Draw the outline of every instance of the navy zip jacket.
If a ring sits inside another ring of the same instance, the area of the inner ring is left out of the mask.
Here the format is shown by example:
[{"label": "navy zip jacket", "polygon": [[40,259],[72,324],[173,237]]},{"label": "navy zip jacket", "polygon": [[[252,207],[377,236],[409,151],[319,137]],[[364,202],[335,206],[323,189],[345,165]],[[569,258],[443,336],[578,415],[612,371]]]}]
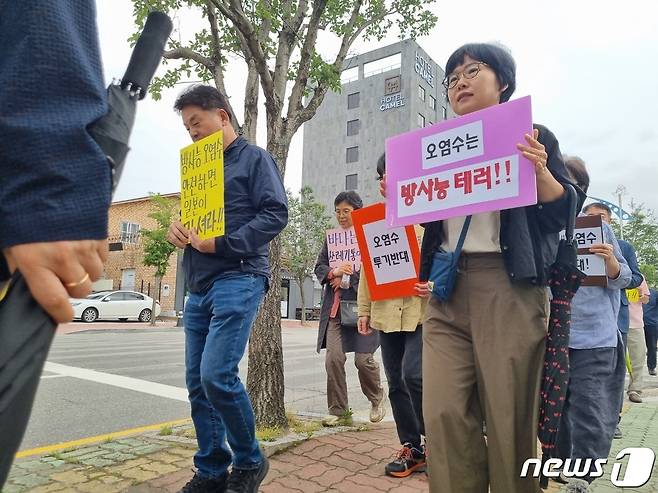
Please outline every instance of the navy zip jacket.
[{"label": "navy zip jacket", "polygon": [[104,154],[88,132],[87,127],[108,112],[95,22],[96,12],[94,2],[87,0],[36,0],[10,1],[0,0],[0,132],[0,279],[9,275],[1,253],[3,248],[26,243],[73,240],[99,240],[107,237],[111,184],[111,169]]},{"label": "navy zip jacket", "polygon": [[288,209],[287,198],[280,174],[272,157],[268,152],[257,146],[249,144],[243,137],[239,137],[224,150],[224,169],[225,235],[215,239],[216,253],[212,254],[202,253],[189,246],[185,250],[183,264],[189,291],[195,293],[206,293],[215,281],[229,273],[250,273],[270,277],[269,256],[269,242],[286,227],[288,219]]},{"label": "navy zip jacket", "polygon": [[628,334],[630,323],[630,319],[626,289],[631,289],[639,287],[644,278],[640,271],[635,250],[631,244],[624,240],[617,239],[622,254],[627,262],[632,274],[630,283],[626,288],[621,290],[620,304],[620,308],[618,316],[618,325],[619,331],[623,334]]}]

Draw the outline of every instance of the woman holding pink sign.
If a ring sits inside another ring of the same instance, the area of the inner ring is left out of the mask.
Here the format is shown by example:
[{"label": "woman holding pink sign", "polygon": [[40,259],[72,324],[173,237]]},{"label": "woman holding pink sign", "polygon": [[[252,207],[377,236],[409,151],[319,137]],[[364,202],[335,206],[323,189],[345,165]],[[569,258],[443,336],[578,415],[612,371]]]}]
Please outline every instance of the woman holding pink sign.
[{"label": "woman holding pink sign", "polygon": [[[346,353],[355,352],[354,363],[357,369],[362,391],[371,404],[370,422],[381,422],[385,414],[383,389],[381,385],[380,368],[373,356],[379,345],[378,334],[360,335],[357,331],[357,310],[356,301],[360,275],[355,266],[360,265],[360,261],[340,261],[330,260],[330,251],[327,239],[324,245],[319,254],[314,271],[317,278],[324,287],[322,301],[317,344],[317,353],[326,348],[325,366],[327,374],[327,399],[329,416],[322,421],[325,426],[347,425],[352,423],[351,412],[348,403],[348,395],[345,369]],[[346,191],[338,194],[334,202],[336,218],[342,234],[354,233],[351,213],[363,206],[361,198],[355,191]]]},{"label": "woman holding pink sign", "polygon": [[[549,267],[555,260],[559,233],[565,226],[569,212],[568,201],[563,185],[572,183],[562,158],[557,139],[547,128],[535,124],[533,135],[527,134],[517,150],[535,165],[538,203],[531,206],[470,215],[470,227],[464,216],[425,224],[420,280],[429,280],[436,252],[459,252],[458,243],[463,244],[454,291],[442,301],[433,295],[429,303],[423,331],[423,385],[423,407],[427,438],[430,491],[434,493],[536,493],[541,492],[537,478],[520,478],[523,462],[537,455],[538,398],[549,312],[547,284]],[[453,112],[461,116],[508,101],[515,89],[515,62],[506,49],[493,44],[467,44],[453,53],[447,62],[444,83]],[[484,421],[487,429],[486,442],[481,429]]]}]

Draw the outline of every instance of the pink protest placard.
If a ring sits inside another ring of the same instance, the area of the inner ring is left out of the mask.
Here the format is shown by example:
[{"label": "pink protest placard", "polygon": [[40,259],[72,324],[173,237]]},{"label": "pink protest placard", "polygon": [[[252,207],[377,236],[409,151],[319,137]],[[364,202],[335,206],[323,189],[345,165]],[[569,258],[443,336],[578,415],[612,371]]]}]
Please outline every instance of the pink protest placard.
[{"label": "pink protest placard", "polygon": [[531,100],[529,96],[386,139],[387,194],[386,205],[386,222],[389,227],[423,223],[453,217],[537,204],[535,166],[517,150],[517,143],[527,144],[524,137],[526,133],[532,134]]},{"label": "pink protest placard", "polygon": [[354,227],[346,229],[340,228],[331,229],[326,232],[326,237],[328,248],[329,266],[335,268],[346,262],[352,263],[354,270],[359,272],[361,264],[361,256]]}]

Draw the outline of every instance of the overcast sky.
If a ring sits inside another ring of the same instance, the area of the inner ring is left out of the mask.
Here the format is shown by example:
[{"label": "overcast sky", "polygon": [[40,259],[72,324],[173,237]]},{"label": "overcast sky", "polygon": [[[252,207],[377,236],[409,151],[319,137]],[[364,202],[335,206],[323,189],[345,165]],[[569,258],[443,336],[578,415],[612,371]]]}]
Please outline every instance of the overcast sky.
[{"label": "overcast sky", "polygon": [[[626,187],[625,205],[632,198],[658,211],[658,10],[654,1],[597,2],[588,0],[541,2],[533,0],[497,2],[473,0],[467,3],[453,1],[437,2],[432,8],[440,21],[429,36],[416,40],[442,68],[450,53],[464,43],[476,41],[498,41],[510,48],[517,63],[517,91],[513,97],[532,95],[534,121],[548,126],[557,136],[563,153],[578,155],[586,161],[592,178],[591,195],[616,202],[615,191],[619,184]],[[115,199],[122,200],[146,195],[150,192],[167,193],[179,190],[178,150],[189,143],[189,139],[172,106],[176,95],[185,85],[164,92],[162,100],[155,102],[149,97],[140,103],[126,168]],[[99,29],[106,81],[122,75],[131,54],[126,40],[133,31],[131,0],[97,0]],[[296,191],[301,187],[302,135],[301,129],[293,140],[285,180],[286,186]],[[227,67],[227,89],[240,119],[243,93],[244,70],[239,59]],[[359,42],[353,48],[352,55],[397,41],[396,32],[382,42]],[[194,17],[183,12],[177,22],[185,39],[199,22]],[[339,48],[329,36],[319,40],[318,50],[329,58]],[[260,110],[259,144],[265,146],[264,107]]]}]

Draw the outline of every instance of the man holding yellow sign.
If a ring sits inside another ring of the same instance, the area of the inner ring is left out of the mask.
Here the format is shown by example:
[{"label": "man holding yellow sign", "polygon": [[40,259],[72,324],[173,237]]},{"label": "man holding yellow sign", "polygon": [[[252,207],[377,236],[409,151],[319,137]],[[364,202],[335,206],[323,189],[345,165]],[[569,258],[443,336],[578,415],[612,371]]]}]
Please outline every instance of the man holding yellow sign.
[{"label": "man holding yellow sign", "polygon": [[197,85],[181,94],[174,105],[194,143],[181,151],[181,219],[170,226],[167,238],[174,245],[185,250],[183,265],[190,294],[184,312],[186,343],[186,380],[199,449],[194,457],[195,475],[180,491],[184,493],[201,492],[256,493],[268,470],[268,462],[261,452],[255,434],[255,419],[251,403],[238,374],[238,365],[243,356],[258,308],[269,286],[269,242],[285,228],[288,219],[287,198],[276,164],[268,152],[248,142],[235,132],[230,109],[224,97],[214,87]]}]

